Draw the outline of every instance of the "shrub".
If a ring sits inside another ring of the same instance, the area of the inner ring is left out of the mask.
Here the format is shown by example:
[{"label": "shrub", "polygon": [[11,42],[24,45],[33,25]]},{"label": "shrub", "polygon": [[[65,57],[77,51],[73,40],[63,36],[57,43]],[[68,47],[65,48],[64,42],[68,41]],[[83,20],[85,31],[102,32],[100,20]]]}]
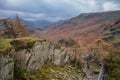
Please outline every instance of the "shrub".
[{"label": "shrub", "polygon": [[64,40],[66,39],[61,39],[60,41],[59,39],[59,44],[66,47],[73,47],[74,46],[79,44],[74,40],[72,39]]}]

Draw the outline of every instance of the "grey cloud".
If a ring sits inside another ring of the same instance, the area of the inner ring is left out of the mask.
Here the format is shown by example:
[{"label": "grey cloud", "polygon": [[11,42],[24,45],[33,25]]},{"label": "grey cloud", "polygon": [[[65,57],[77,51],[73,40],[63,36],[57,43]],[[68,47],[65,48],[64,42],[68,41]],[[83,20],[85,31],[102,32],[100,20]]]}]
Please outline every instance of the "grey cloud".
[{"label": "grey cloud", "polygon": [[[1,14],[0,17],[5,17],[14,16],[16,12],[17,13],[21,15],[19,16],[22,17],[22,18],[32,20],[45,19],[53,21],[53,19],[55,20],[66,19],[76,16],[82,13],[95,12],[99,11],[112,10],[119,10],[120,8],[120,0],[0,0],[0,6],[1,12],[0,10]],[[110,6],[112,8],[109,8],[109,4]],[[41,17],[40,14],[43,14]]]}]

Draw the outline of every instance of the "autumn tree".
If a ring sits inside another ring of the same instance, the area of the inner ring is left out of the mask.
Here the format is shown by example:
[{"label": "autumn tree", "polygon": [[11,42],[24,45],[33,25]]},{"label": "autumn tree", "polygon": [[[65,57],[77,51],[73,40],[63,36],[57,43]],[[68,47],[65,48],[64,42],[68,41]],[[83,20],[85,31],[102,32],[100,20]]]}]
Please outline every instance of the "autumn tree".
[{"label": "autumn tree", "polygon": [[11,38],[24,37],[29,36],[29,32],[24,24],[22,24],[18,16],[16,16],[16,20],[5,19],[1,19],[0,21],[1,27],[0,25],[1,29],[0,27],[1,31],[0,32],[0,37],[5,38]]}]

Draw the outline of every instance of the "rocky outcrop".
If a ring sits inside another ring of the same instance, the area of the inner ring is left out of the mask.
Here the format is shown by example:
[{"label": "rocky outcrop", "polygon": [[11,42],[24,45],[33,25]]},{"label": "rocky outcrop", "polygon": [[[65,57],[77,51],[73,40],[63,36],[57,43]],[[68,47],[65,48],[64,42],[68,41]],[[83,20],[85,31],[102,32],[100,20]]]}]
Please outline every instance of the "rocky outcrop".
[{"label": "rocky outcrop", "polygon": [[17,51],[13,50],[9,53],[7,54],[2,54],[1,52],[0,57],[0,79],[5,80],[12,79],[13,77],[14,70],[17,66],[17,69],[26,70],[31,74],[32,74],[37,70],[42,67],[45,63],[50,61],[51,62],[55,63],[57,65],[64,65],[70,62],[70,60],[74,59],[74,54],[76,53],[72,52],[62,49],[59,48],[61,47],[57,47],[51,43],[44,41],[42,42],[36,42],[31,49],[22,49]]},{"label": "rocky outcrop", "polygon": [[15,64],[18,64],[15,66],[22,68],[22,69],[26,69],[28,72],[33,73],[37,70],[43,66],[41,65],[43,65],[47,62],[52,62],[56,64],[57,65],[64,65],[69,62],[70,62],[71,59],[74,59],[74,54],[76,53],[68,51],[63,49],[57,48],[53,45],[51,43],[45,42],[38,42],[34,44],[33,48],[32,48],[29,50],[26,49],[18,51],[17,53],[16,51],[15,58]]},{"label": "rocky outcrop", "polygon": [[8,54],[4,54],[0,53],[0,80],[13,80],[14,68],[14,60],[13,56],[12,51]]},{"label": "rocky outcrop", "polygon": [[[8,54],[2,54],[1,52],[0,57],[0,80],[13,80],[13,77],[15,77],[19,75],[19,77],[21,77],[20,74],[27,71],[28,73],[32,75],[33,74],[41,68],[45,63],[50,62],[54,63],[56,65],[65,66],[67,64],[71,63],[71,61],[74,61],[75,57],[76,53],[77,55],[76,51],[68,50],[60,48],[58,45],[52,45],[54,44],[49,42],[43,41],[42,42],[38,42],[34,43],[35,44],[31,47],[33,48],[24,48],[16,50],[12,49]],[[91,75],[90,71],[91,72],[92,71],[93,73],[94,68],[89,68],[91,69],[86,68],[86,65],[94,66],[91,64],[87,64],[87,61],[83,61],[86,62],[82,65],[81,65],[83,68],[84,75],[80,77],[80,75],[78,76],[79,78],[74,79],[76,80],[80,80],[80,78],[85,78],[82,80],[87,80],[88,77],[86,77]],[[96,80],[99,74],[99,71],[98,74],[94,76],[93,74],[92,78],[93,76]],[[76,74],[75,76],[77,76]]]}]

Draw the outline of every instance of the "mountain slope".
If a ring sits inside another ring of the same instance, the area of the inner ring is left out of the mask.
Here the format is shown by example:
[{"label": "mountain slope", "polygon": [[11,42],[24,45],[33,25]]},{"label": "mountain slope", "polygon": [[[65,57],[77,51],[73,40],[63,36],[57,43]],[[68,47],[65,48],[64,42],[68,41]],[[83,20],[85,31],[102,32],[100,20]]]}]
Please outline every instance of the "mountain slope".
[{"label": "mountain slope", "polygon": [[88,13],[82,14],[78,16],[68,20],[64,21],[64,23],[52,25],[52,27],[49,27],[43,31],[42,36],[39,37],[43,37],[48,40],[53,41],[57,41],[61,39],[67,39],[71,38],[78,41],[78,42],[82,42],[83,44],[87,44],[92,42],[95,38],[102,37],[103,35],[103,31],[102,33],[103,29],[103,25],[107,24],[109,25],[105,27],[107,27],[113,22],[116,20],[120,19],[120,11],[111,11],[107,12],[102,12],[92,13]]}]

